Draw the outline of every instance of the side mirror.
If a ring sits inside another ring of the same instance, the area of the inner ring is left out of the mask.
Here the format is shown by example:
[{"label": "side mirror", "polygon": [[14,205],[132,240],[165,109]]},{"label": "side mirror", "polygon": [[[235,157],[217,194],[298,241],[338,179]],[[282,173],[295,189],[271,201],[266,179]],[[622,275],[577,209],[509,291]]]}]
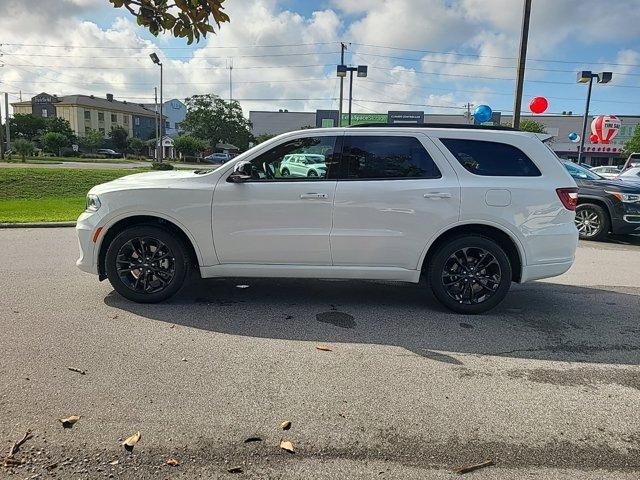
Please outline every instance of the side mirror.
[{"label": "side mirror", "polygon": [[252,167],[249,161],[244,161],[237,164],[234,168],[233,172],[227,179],[227,181],[233,183],[242,183],[247,181],[252,178],[252,173],[251,175]]}]

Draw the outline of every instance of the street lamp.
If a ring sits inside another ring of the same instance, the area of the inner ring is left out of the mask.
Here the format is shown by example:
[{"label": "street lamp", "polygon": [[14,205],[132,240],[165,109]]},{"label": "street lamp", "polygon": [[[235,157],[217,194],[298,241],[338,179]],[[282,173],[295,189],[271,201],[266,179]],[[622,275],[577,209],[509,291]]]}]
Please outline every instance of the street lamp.
[{"label": "street lamp", "polygon": [[[367,65],[359,65],[356,67],[344,65],[337,65],[337,76],[342,78],[346,77],[348,71],[350,75],[349,92],[348,117],[348,125],[351,125],[352,101],[353,77],[353,72],[357,72],[357,76],[362,78],[367,77],[368,69]],[[339,121],[341,124],[341,117]]]},{"label": "street lamp", "polygon": [[155,52],[150,54],[150,57],[154,64],[160,65],[160,119],[159,138],[157,139],[156,152],[156,157],[160,163],[163,161],[163,148],[162,143],[164,127],[163,108],[163,65],[160,61],[156,53]]},{"label": "street lamp", "polygon": [[602,83],[605,84],[610,82],[612,78],[612,72],[607,72],[593,73],[590,71],[580,71],[577,75],[577,83],[588,83],[588,90],[584,115],[582,133],[578,158],[577,163],[581,163],[585,140],[589,111],[592,87],[593,79],[596,78],[598,83]]}]

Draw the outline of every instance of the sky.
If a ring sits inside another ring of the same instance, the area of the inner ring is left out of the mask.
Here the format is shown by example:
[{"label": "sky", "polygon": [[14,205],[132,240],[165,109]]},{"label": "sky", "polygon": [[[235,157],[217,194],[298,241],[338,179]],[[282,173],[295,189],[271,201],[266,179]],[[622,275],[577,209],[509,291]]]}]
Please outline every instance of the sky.
[{"label": "sky", "polygon": [[[125,9],[114,9],[107,0],[0,0],[0,90],[9,92],[11,101],[26,100],[38,93],[113,95],[118,99],[152,104],[155,86],[159,85],[159,73],[148,54],[156,51],[164,63],[164,100],[210,93],[229,99],[229,67],[232,63],[232,98],[239,100],[246,116],[253,110],[311,111],[338,108],[339,83],[335,71],[340,55],[340,42],[347,43],[346,64],[369,66],[368,78],[354,78],[353,111],[366,113],[393,110],[421,110],[431,113],[463,114],[465,103],[485,104],[508,115],[512,110],[523,1],[519,0],[225,0],[225,10],[232,20],[197,44],[188,47],[185,40],[162,34],[156,38],[137,25]],[[640,115],[640,0],[533,0],[522,112],[527,113],[531,98],[544,95],[549,101],[548,113],[583,113],[587,86],[575,83],[577,70],[613,71],[613,81],[606,85],[594,84],[591,108],[593,114]]]}]

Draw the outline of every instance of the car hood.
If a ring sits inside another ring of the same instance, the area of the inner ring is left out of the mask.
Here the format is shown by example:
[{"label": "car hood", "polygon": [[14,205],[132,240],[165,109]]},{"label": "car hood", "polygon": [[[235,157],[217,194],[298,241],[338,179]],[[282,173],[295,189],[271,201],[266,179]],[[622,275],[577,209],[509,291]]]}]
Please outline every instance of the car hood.
[{"label": "car hood", "polygon": [[125,176],[109,182],[98,185],[92,188],[89,193],[98,194],[112,191],[143,188],[152,188],[156,187],[165,188],[177,183],[203,178],[203,174],[198,174],[193,171],[187,171],[176,170],[172,171],[164,171],[140,173]]},{"label": "car hood", "polygon": [[582,186],[592,188],[597,188],[605,190],[613,190],[628,193],[640,193],[640,182],[632,180],[612,179],[603,179],[599,180],[582,180]]}]

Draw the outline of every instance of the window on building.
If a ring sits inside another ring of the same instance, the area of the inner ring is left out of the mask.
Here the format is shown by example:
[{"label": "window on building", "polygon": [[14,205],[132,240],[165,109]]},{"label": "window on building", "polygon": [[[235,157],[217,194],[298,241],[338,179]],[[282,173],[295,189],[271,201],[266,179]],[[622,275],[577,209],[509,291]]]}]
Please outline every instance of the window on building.
[{"label": "window on building", "polygon": [[101,127],[98,129],[100,133],[104,136],[105,134],[105,128]]},{"label": "window on building", "polygon": [[48,117],[48,112],[46,108],[43,108],[42,111],[42,117]]},{"label": "window on building", "polygon": [[91,111],[89,110],[84,110],[84,119],[87,120],[91,120]]},{"label": "window on building", "polygon": [[170,128],[170,123],[169,121],[165,121],[165,128],[168,129]]},{"label": "window on building", "polygon": [[541,176],[541,172],[529,157],[519,149],[511,145],[497,142],[443,138],[439,139],[466,170],[476,175],[487,176]]},{"label": "window on building", "polygon": [[389,136],[344,136],[343,157],[347,169],[346,176],[350,179],[389,179],[412,178],[440,178],[441,174],[431,157],[416,137]]},{"label": "window on building", "polygon": [[129,124],[129,116],[127,115],[123,115],[123,123],[125,124]]},{"label": "window on building", "polygon": [[111,114],[111,122],[113,123],[117,123],[117,114]]},{"label": "window on building", "polygon": [[140,117],[135,117],[134,120],[134,124],[137,126],[141,125],[140,124]]},{"label": "window on building", "polygon": [[98,121],[104,121],[104,112],[98,112]]},{"label": "window on building", "polygon": [[87,135],[91,130],[92,129],[88,126],[85,126],[84,129],[84,134]]}]

